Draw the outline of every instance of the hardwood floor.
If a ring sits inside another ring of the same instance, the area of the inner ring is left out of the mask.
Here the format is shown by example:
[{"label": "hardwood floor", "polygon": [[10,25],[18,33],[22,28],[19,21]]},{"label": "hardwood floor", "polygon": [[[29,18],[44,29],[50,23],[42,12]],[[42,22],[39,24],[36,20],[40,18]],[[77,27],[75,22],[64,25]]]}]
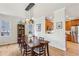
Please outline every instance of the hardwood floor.
[{"label": "hardwood floor", "polygon": [[[50,56],[79,56],[79,44],[74,43],[67,41],[67,51],[64,51],[54,47],[49,46],[49,50]],[[21,56],[21,54],[19,50],[18,44],[12,44],[10,45],[0,46],[0,56]]]},{"label": "hardwood floor", "polygon": [[64,51],[57,48],[53,47],[50,46],[49,48],[49,52],[50,56],[64,56],[65,54],[65,52]]},{"label": "hardwood floor", "polygon": [[71,41],[67,41],[67,50],[66,55],[71,56],[79,56],[79,44],[70,42]]},{"label": "hardwood floor", "polygon": [[17,44],[10,44],[12,45],[8,45],[0,46],[0,56],[20,56],[22,54],[20,52]]}]

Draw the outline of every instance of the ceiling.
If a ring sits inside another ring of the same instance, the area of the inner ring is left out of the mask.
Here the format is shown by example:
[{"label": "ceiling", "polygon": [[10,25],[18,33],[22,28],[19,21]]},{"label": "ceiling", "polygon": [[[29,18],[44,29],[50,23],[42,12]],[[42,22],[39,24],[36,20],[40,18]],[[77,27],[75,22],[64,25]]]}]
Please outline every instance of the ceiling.
[{"label": "ceiling", "polygon": [[16,16],[23,17],[25,16],[25,9],[28,4],[29,3],[24,4],[26,3],[0,3],[0,13],[5,14]]},{"label": "ceiling", "polygon": [[[79,5],[79,4],[75,3],[36,3],[36,4],[33,9],[33,15],[37,16],[42,16],[47,15],[48,16],[53,15],[53,11],[54,11],[61,8],[66,7],[66,8],[70,8],[70,7]],[[0,13],[10,15],[21,17],[24,17],[25,18],[28,13],[28,12],[25,11],[25,9],[28,5],[30,3],[0,3]],[[69,9],[69,10],[70,10],[71,9]],[[37,15],[35,15],[35,14],[36,14]]]}]

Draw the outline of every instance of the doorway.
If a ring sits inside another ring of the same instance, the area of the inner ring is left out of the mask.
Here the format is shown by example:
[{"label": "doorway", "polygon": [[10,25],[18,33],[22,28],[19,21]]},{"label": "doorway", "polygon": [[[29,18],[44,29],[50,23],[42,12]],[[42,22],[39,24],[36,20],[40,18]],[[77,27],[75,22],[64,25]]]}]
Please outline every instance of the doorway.
[{"label": "doorway", "polygon": [[70,55],[73,56],[73,55],[77,56],[78,55],[79,57],[79,51],[78,53],[79,49],[79,39],[78,41],[79,37],[78,39],[79,34],[78,36],[79,32],[79,27],[78,22],[79,24],[79,19],[70,20],[72,19],[69,20],[69,18],[67,22],[66,20],[65,26],[66,25],[65,29],[66,27],[65,31],[66,29],[66,55]]}]

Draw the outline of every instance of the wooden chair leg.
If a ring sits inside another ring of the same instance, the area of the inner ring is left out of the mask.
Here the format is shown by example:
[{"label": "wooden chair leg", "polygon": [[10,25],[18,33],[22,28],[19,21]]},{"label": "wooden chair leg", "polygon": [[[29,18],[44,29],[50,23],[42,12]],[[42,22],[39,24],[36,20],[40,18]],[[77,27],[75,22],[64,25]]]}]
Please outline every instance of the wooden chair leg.
[{"label": "wooden chair leg", "polygon": [[44,51],[44,56],[46,56],[46,51]]},{"label": "wooden chair leg", "polygon": [[22,55],[24,56],[26,51],[24,50]]},{"label": "wooden chair leg", "polygon": [[20,48],[21,54],[23,53],[22,50],[22,48]]}]

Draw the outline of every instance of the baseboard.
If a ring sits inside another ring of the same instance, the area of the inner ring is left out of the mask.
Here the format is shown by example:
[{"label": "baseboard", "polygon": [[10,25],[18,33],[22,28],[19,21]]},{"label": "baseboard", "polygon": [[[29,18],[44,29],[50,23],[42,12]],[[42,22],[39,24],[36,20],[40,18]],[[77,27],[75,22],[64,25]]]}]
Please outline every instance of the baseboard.
[{"label": "baseboard", "polygon": [[3,46],[9,45],[18,44],[16,43],[7,43],[9,44],[4,44],[0,45],[0,47]]},{"label": "baseboard", "polygon": [[58,48],[52,45],[54,44],[50,43],[49,42],[49,46],[53,47],[60,50],[65,51],[65,50]]}]

